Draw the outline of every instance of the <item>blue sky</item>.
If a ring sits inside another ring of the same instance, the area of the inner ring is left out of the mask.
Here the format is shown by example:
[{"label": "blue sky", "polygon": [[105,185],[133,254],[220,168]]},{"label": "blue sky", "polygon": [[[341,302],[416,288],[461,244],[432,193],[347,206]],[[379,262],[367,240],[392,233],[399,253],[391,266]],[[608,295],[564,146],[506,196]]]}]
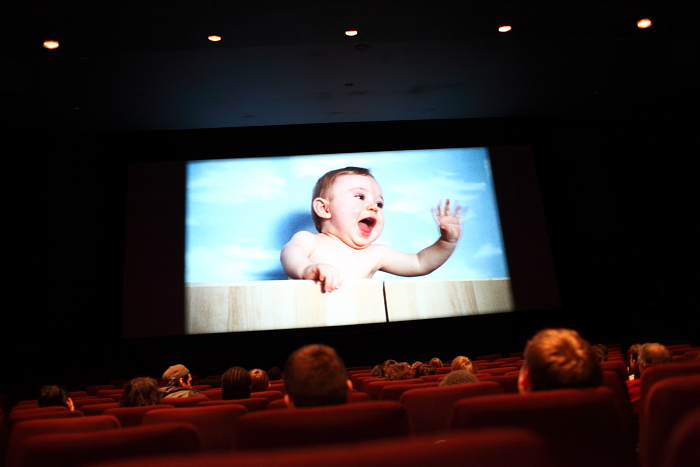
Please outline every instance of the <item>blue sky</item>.
[{"label": "blue sky", "polygon": [[[430,209],[448,198],[459,203],[466,211],[461,214],[462,236],[454,253],[444,265],[426,277],[438,279],[469,279],[508,276],[495,195],[487,150],[483,148],[445,149],[201,161],[189,162],[187,169],[186,282],[229,282],[286,279],[278,260],[280,250],[296,231],[307,230],[316,233],[310,214],[311,194],[317,179],[327,171],[348,166],[368,167],[384,191],[386,226],[376,243],[387,245],[398,251],[415,253],[435,242],[440,235]],[[373,279],[399,279],[389,274],[378,272]]]}]

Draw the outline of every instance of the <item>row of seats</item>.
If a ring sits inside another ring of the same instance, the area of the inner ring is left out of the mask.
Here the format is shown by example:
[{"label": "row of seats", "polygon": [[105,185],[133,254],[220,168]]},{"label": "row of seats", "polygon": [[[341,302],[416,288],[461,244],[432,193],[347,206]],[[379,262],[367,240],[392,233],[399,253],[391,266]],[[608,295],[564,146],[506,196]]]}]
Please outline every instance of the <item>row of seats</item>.
[{"label": "row of seats", "polygon": [[[420,431],[415,429],[417,417],[430,418],[434,413],[448,410],[447,426],[433,428],[441,432],[447,430],[494,428],[513,425],[526,426],[552,443],[551,454],[558,465],[634,465],[633,446],[619,408],[619,400],[611,389],[553,391],[524,395],[504,394],[497,383],[482,382],[474,384],[441,388],[428,388],[405,392],[398,401],[381,401],[315,409],[249,412],[238,404],[225,403],[218,406],[170,409],[164,406],[129,409],[141,413],[140,427],[186,420],[194,426],[202,449],[279,449],[293,446],[374,440],[384,436],[403,437]],[[691,362],[687,364],[669,364],[652,367],[643,376],[643,385],[649,393],[645,397],[640,418],[640,457],[643,467],[661,466],[666,452],[664,438],[669,433],[675,433],[679,419],[685,422],[681,435],[671,439],[674,446],[694,445],[683,438],[683,432],[693,434],[693,420],[698,415],[692,410],[700,408],[700,363]],[[23,467],[37,465],[41,458],[38,453],[46,451],[49,439],[37,444],[34,436],[25,436],[22,442],[22,433],[36,426],[51,432],[50,424],[67,426],[74,422],[77,432],[98,421],[127,430],[117,417],[108,415],[89,417],[70,415],[76,419],[26,421],[16,424],[12,432],[8,462],[8,467]],[[56,443],[65,446],[77,439],[83,444],[87,441],[76,435],[57,439]],[[410,413],[411,397],[418,397],[416,406],[424,410]],[[450,404],[446,402],[448,393],[458,395]],[[55,462],[61,456],[52,454],[52,465],[63,465]],[[686,422],[682,416],[689,412],[695,414]],[[433,392],[433,398],[419,398],[421,394],[427,395]],[[583,451],[572,460],[571,452]],[[458,391],[473,391],[468,395]]]}]

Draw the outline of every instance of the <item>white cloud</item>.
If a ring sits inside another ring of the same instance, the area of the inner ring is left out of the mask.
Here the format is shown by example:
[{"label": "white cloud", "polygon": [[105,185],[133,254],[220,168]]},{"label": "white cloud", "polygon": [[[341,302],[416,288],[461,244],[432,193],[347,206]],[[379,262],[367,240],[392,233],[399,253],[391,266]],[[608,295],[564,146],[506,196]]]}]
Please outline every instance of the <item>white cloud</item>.
[{"label": "white cloud", "polygon": [[502,255],[503,253],[502,249],[490,243],[486,243],[477,250],[472,257],[475,258],[483,258],[493,256]]},{"label": "white cloud", "polygon": [[230,204],[253,202],[260,199],[268,201],[273,199],[286,198],[287,194],[284,189],[287,182],[285,178],[276,175],[272,170],[261,168],[255,170],[235,169],[224,165],[220,168],[213,166],[204,170],[199,174],[188,181],[188,188],[190,199],[200,202]]}]

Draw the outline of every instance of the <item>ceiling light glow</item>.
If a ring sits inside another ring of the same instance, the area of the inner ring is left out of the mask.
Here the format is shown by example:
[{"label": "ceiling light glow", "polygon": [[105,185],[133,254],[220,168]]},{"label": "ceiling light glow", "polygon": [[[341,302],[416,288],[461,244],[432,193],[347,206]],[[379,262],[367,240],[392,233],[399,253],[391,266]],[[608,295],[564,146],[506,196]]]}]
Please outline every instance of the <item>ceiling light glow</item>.
[{"label": "ceiling light glow", "polygon": [[652,25],[652,23],[650,19],[648,18],[642,18],[644,19],[640,19],[637,23],[637,27],[641,29],[645,29],[651,27]]},{"label": "ceiling light glow", "polygon": [[42,46],[47,49],[55,49],[59,47],[59,42],[55,40],[48,40],[44,41]]},{"label": "ceiling light glow", "polygon": [[502,25],[504,26],[500,26],[498,29],[499,32],[503,33],[511,31],[512,27],[509,25]]},{"label": "ceiling light glow", "polygon": [[347,30],[346,32],[345,30],[345,35],[350,37],[355,36],[359,33],[358,32],[357,30]]},{"label": "ceiling light glow", "polygon": [[213,42],[217,42],[222,40],[222,38],[220,36],[216,35],[210,35],[209,37],[208,35],[208,40],[212,41]]}]

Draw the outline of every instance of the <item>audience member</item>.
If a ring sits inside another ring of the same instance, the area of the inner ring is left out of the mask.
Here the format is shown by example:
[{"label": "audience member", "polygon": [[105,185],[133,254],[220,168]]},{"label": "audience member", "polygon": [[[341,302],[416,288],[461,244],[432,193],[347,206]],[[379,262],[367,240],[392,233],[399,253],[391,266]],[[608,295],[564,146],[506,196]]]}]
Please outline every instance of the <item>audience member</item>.
[{"label": "audience member", "polygon": [[251,382],[251,392],[258,392],[267,391],[270,385],[269,380],[267,373],[260,369],[254,369],[249,371]]},{"label": "audience member", "polygon": [[468,357],[464,356],[457,356],[452,362],[451,367],[451,371],[463,370],[471,372],[473,374],[477,374],[478,370],[475,364]]},{"label": "audience member", "polygon": [[416,370],[415,378],[419,378],[425,376],[433,375],[437,374],[437,369],[432,365],[428,363],[429,364],[424,364],[419,366]]},{"label": "audience member", "polygon": [[127,382],[119,402],[120,407],[132,407],[156,405],[161,402],[161,394],[159,390],[157,381],[149,377],[138,377]]},{"label": "audience member", "polygon": [[374,377],[384,377],[383,366],[380,362],[373,367],[373,368],[370,375]]},{"label": "audience member", "polygon": [[437,369],[443,367],[443,363],[439,358],[435,357],[436,358],[432,358],[429,363]]},{"label": "audience member", "polygon": [[250,397],[251,387],[251,378],[247,370],[239,366],[235,366],[227,370],[222,376],[221,387],[223,400],[245,399]]},{"label": "audience member", "polygon": [[61,406],[66,408],[70,411],[74,410],[73,400],[68,396],[68,392],[62,387],[55,385],[48,385],[42,387],[39,392],[38,403],[39,407]]},{"label": "audience member", "polygon": [[278,381],[282,379],[282,372],[280,368],[278,367],[271,367],[273,368],[268,369],[267,373],[269,381]]},{"label": "audience member", "polygon": [[464,384],[475,383],[479,381],[475,375],[469,371],[465,370],[456,370],[451,372],[440,382],[439,386],[447,386]]},{"label": "audience member", "polygon": [[589,343],[579,335],[576,331],[568,329],[546,329],[538,333],[528,342],[524,352],[524,361],[519,376],[518,385],[520,393],[557,389],[595,387],[600,385],[602,381],[602,372],[599,364]]},{"label": "audience member", "polygon": [[638,379],[639,375],[637,362],[639,350],[642,344],[637,343],[632,345],[628,348],[626,356],[628,369],[629,379]]},{"label": "audience member", "polygon": [[640,397],[640,383],[643,372],[653,364],[662,363],[668,363],[673,362],[672,353],[663,345],[659,343],[646,343],[638,347],[638,353],[636,361],[635,379],[626,381],[634,416],[639,417],[641,407],[639,403]]},{"label": "audience member", "polygon": [[400,362],[393,365],[389,365],[385,368],[385,372],[384,376],[386,381],[394,381],[399,380],[412,379],[413,375],[411,373],[411,366],[406,362]]},{"label": "audience member", "polygon": [[202,393],[192,388],[192,376],[189,370],[182,364],[178,364],[169,367],[162,375],[162,380],[166,383],[164,387],[160,388],[161,394],[163,398],[172,398],[193,397],[202,396]]},{"label": "audience member", "polygon": [[410,369],[412,377],[415,377],[416,371],[416,370],[419,366],[423,364],[424,363],[420,361],[416,361],[411,365]]},{"label": "audience member", "polygon": [[285,366],[285,387],[286,391],[285,400],[290,407],[310,407],[342,404],[347,402],[347,392],[352,389],[352,384],[348,377],[343,361],[331,347],[319,344],[313,344],[302,347],[291,354]]},{"label": "audience member", "polygon": [[603,362],[607,361],[607,355],[608,351],[606,347],[602,344],[596,344],[592,346],[592,349],[595,355],[598,362]]}]

